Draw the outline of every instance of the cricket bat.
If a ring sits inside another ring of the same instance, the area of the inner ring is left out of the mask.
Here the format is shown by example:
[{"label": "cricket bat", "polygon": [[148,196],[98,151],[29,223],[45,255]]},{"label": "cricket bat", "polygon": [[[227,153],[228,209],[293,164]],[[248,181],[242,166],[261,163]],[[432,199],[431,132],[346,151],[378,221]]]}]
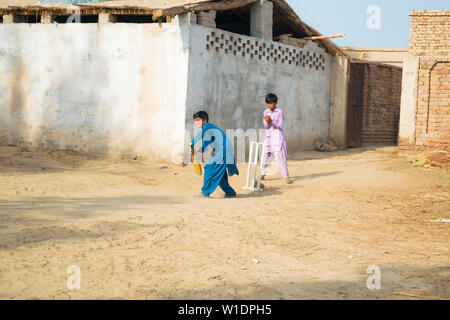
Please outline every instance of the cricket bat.
[{"label": "cricket bat", "polygon": [[[202,175],[202,169],[201,164],[196,163],[194,157],[195,159],[194,154],[191,154],[191,160],[193,164],[194,168],[194,170],[197,174]],[[191,150],[194,150],[194,146],[192,144],[191,146]]]}]

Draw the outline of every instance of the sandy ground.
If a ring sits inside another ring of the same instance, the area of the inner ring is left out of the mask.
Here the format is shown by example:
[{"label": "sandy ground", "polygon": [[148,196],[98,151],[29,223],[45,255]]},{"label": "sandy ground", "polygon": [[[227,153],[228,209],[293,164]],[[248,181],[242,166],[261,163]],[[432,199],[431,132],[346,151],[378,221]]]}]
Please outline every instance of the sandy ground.
[{"label": "sandy ground", "polygon": [[[450,298],[450,262],[449,245],[450,223],[426,221],[450,218],[450,173],[448,169],[413,167],[407,158],[398,156],[395,147],[350,149],[331,153],[306,152],[291,156],[289,167],[295,184],[285,185],[278,175],[270,176],[263,193],[253,193],[242,190],[247,167],[240,165],[241,175],[230,180],[240,195],[235,199],[225,199],[219,189],[211,200],[196,198],[201,186],[201,178],[194,173],[192,166],[181,167],[162,163],[131,162],[109,163],[68,152],[32,153],[12,147],[0,147],[0,299],[386,299]],[[66,269],[74,264],[81,269],[81,286],[79,290],[69,290],[66,284],[69,276]],[[381,273],[381,290],[369,290],[366,285],[370,265],[379,266]],[[421,297],[406,297],[392,292],[413,294]]]}]

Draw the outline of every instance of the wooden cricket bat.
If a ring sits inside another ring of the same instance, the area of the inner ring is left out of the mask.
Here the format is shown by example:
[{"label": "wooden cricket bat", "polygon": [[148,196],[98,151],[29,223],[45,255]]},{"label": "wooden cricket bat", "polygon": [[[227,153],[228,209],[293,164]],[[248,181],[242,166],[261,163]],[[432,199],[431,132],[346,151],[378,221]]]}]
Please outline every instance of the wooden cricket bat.
[{"label": "wooden cricket bat", "polygon": [[[194,168],[194,170],[197,174],[202,175],[202,169],[201,164],[196,163],[195,160],[194,154],[191,154],[191,160],[193,164]],[[194,146],[191,146],[191,149],[194,150]]]}]

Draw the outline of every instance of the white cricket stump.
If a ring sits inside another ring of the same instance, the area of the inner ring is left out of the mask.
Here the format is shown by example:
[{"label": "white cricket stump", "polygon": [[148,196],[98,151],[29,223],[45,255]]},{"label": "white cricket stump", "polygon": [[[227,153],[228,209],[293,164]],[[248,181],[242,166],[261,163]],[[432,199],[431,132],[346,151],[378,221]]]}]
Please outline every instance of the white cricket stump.
[{"label": "white cricket stump", "polygon": [[[261,175],[263,164],[263,158],[265,154],[265,147],[263,143],[251,142],[250,147],[249,161],[247,175],[246,184],[242,189],[258,192],[264,191],[261,187]],[[258,169],[258,160],[260,160],[259,170]]]}]

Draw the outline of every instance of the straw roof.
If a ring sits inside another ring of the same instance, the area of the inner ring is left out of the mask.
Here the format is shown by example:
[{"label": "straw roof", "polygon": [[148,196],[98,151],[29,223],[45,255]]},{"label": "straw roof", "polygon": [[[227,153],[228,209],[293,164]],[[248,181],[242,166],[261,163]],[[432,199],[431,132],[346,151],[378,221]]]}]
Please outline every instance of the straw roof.
[{"label": "straw roof", "polygon": [[[135,7],[144,8],[152,10],[157,9],[165,9],[183,6],[188,6],[205,2],[214,2],[214,0],[118,0],[114,1],[110,1],[91,3],[80,3],[74,5],[90,6],[98,8],[124,8]],[[29,7],[40,7],[38,6],[53,8],[65,8],[71,5],[62,1],[55,0],[51,1],[27,0],[0,0],[0,8],[15,8],[20,7],[24,8]]]}]

